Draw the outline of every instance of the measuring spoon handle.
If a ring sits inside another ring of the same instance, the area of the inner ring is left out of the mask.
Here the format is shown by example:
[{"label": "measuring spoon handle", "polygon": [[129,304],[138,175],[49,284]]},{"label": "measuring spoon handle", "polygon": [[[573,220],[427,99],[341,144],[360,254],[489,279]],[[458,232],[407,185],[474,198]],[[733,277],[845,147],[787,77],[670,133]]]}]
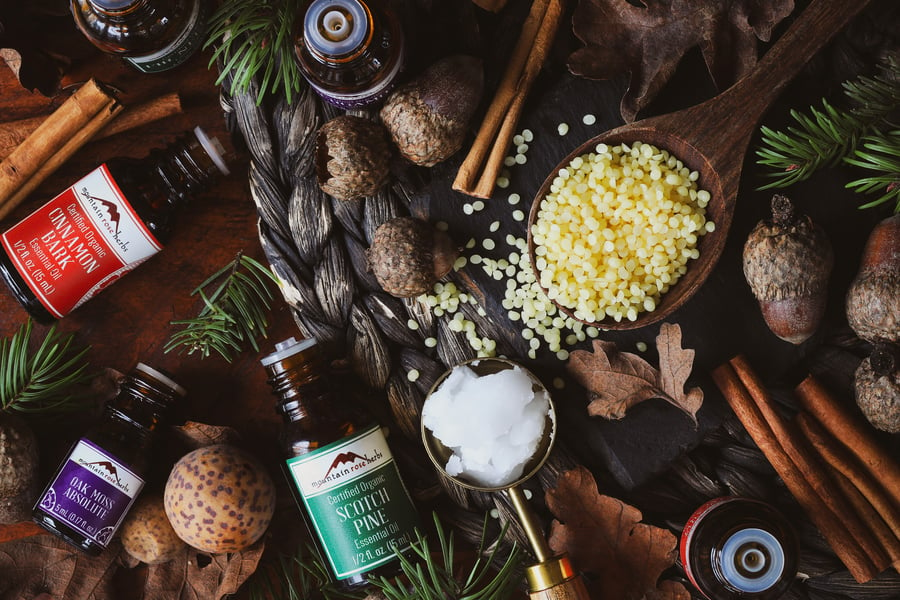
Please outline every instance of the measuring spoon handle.
[{"label": "measuring spoon handle", "polygon": [[571,579],[565,581],[553,587],[543,590],[535,592],[531,592],[529,595],[530,600],[591,600],[585,587],[583,580],[580,576],[576,576]]}]

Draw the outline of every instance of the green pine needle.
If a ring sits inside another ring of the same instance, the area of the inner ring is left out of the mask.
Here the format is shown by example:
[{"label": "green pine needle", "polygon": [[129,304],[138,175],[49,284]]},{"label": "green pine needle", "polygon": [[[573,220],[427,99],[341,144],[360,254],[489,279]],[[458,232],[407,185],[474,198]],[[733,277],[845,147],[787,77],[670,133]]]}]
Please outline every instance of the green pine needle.
[{"label": "green pine needle", "polygon": [[845,158],[844,163],[880,173],[874,176],[862,178],[848,183],[847,187],[856,191],[869,194],[885,192],[878,198],[864,204],[859,208],[868,208],[894,201],[894,213],[900,213],[900,130],[895,130],[885,134],[876,133],[865,137],[861,142],[861,148],[856,151],[854,156]]},{"label": "green pine needle", "polygon": [[222,66],[216,85],[220,84],[230,76],[231,82],[229,92],[233,95],[246,92],[255,76],[263,72],[256,104],[260,104],[267,91],[275,95],[282,94],[290,105],[293,96],[301,89],[302,75],[294,57],[293,25],[300,11],[301,0],[224,0],[210,19],[210,29],[204,48],[216,46],[209,64],[210,69],[220,59]]},{"label": "green pine needle", "polygon": [[0,410],[46,415],[68,412],[83,408],[87,397],[86,393],[72,391],[76,386],[88,383],[92,376],[87,372],[88,364],[83,360],[90,347],[76,347],[73,342],[73,334],[64,335],[57,333],[55,324],[50,329],[38,348],[33,353],[29,351],[33,322],[29,319],[12,337],[0,341]]},{"label": "green pine needle", "polygon": [[492,565],[499,556],[500,547],[499,540],[505,536],[506,526],[492,543],[487,538],[489,516],[485,515],[482,537],[476,553],[476,560],[465,577],[461,581],[454,573],[454,537],[452,531],[446,536],[436,513],[433,517],[439,546],[436,552],[444,561],[435,560],[428,538],[417,532],[417,541],[411,545],[412,555],[397,553],[404,578],[389,579],[381,577],[373,582],[389,600],[502,600],[507,598],[518,588],[520,571],[520,552],[517,546],[513,546],[500,569],[494,572]]},{"label": "green pine needle", "polygon": [[[191,319],[172,321],[171,325],[183,325],[184,329],[173,334],[166,345],[165,353],[175,349],[186,350],[189,355],[198,352],[205,359],[214,351],[229,362],[249,344],[255,351],[259,350],[257,339],[266,337],[268,326],[267,314],[273,297],[269,284],[277,279],[264,265],[240,252],[235,259],[212,275],[193,291],[191,295],[199,295],[204,305],[197,317]],[[207,290],[216,284],[212,292]]]},{"label": "green pine needle", "polygon": [[309,546],[300,545],[294,555],[278,554],[272,562],[268,562],[260,567],[248,582],[248,595],[251,600],[269,600],[275,598],[283,600],[357,600],[365,598],[366,594],[358,592],[352,593],[343,592],[330,582],[327,571],[317,552]]},{"label": "green pine needle", "polygon": [[900,149],[897,144],[900,139],[891,134],[884,136],[879,132],[897,126],[890,120],[896,118],[900,105],[900,62],[890,58],[875,77],[861,77],[843,84],[844,93],[850,102],[850,107],[845,109],[835,107],[823,98],[821,110],[811,106],[808,115],[792,109],[791,115],[797,124],[782,132],[761,126],[762,144],[756,151],[758,164],[772,168],[763,176],[772,180],[758,189],[782,188],[807,179],[820,169],[833,167],[843,163],[882,172],[887,179],[877,177],[851,182],[848,187],[866,193],[875,193],[886,189],[885,194],[877,200],[863,204],[861,208],[879,205],[900,195],[891,181],[896,181],[896,170],[890,170]]}]

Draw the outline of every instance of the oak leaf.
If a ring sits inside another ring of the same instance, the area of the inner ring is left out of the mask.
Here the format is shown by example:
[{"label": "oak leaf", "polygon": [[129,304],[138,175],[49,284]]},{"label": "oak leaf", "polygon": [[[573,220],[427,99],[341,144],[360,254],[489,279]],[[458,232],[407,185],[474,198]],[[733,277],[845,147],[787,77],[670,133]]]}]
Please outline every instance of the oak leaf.
[{"label": "oak leaf", "polygon": [[775,26],[793,11],[793,0],[672,0],[668,2],[657,0],[580,0],[573,17],[574,33],[586,45],[569,56],[568,67],[573,74],[592,79],[610,79],[624,73],[630,73],[629,86],[621,102],[620,111],[626,122],[632,122],[639,111],[649,103],[671,77],[683,55],[698,46],[715,85],[722,91],[748,73],[757,62],[757,40],[768,41]]},{"label": "oak leaf", "polygon": [[593,352],[578,350],[571,353],[567,368],[568,373],[588,391],[592,398],[588,408],[589,415],[612,419],[619,419],[625,416],[627,410],[639,403],[651,398],[661,398],[687,413],[696,425],[697,421],[696,414],[702,405],[703,391],[695,387],[685,393],[684,385],[690,375],[695,351],[681,348],[681,328],[676,324],[664,323],[656,340],[660,359],[660,370],[655,368],[637,354],[619,351],[615,343],[596,339],[593,344]]},{"label": "oak leaf", "polygon": [[621,600],[690,600],[690,593],[678,582],[658,580],[663,572],[674,564],[677,554],[677,537],[670,532],[641,522],[643,516],[639,510],[614,498],[600,494],[592,474],[584,466],[562,473],[555,486],[546,492],[546,504],[556,519],[552,522],[548,543],[555,552],[568,554],[576,569],[595,575],[586,581],[591,598],[605,598]]}]

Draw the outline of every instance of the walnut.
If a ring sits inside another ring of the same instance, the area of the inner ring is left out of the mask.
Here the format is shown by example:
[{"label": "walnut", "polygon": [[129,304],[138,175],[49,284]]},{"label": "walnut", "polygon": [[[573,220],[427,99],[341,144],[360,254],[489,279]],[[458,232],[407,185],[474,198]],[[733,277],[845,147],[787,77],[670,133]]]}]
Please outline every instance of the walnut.
[{"label": "walnut", "polygon": [[372,244],[367,253],[369,267],[384,290],[397,297],[413,297],[430,291],[436,281],[448,273],[459,253],[447,234],[434,228],[427,222],[411,217],[399,217],[385,222],[376,229]]},{"label": "walnut", "polygon": [[375,194],[388,179],[391,151],[383,126],[364,118],[343,114],[327,122],[319,129],[316,139],[316,170],[319,186],[324,192],[342,200],[352,200]]}]

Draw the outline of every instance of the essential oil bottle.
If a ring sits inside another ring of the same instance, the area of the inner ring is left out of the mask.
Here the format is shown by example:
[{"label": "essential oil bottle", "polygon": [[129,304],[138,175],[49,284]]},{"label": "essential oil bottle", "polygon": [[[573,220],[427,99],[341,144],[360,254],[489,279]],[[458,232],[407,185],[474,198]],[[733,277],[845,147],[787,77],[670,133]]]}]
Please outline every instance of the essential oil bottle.
[{"label": "essential oil bottle", "polygon": [[213,176],[229,173],[221,144],[198,127],[164,149],[152,151],[145,159],[114,158],[98,167],[0,236],[0,276],[20,303],[37,322],[47,324],[66,315],[162,249],[174,222],[176,208],[204,189]]},{"label": "essential oil bottle", "polygon": [[325,361],[315,339],[297,341],[292,337],[276,345],[276,351],[262,359],[285,424],[279,440],[286,458],[285,471],[309,527],[333,579],[346,590],[365,586],[370,576],[392,576],[400,572],[395,548],[402,551],[414,541],[418,517],[381,428],[375,421],[359,417],[360,412],[348,398],[338,395],[330,385]]},{"label": "essential oil bottle", "polygon": [[738,599],[773,600],[782,596],[790,586],[797,572],[798,549],[795,535],[785,517],[771,506],[761,501],[735,497],[724,497],[711,500],[696,510],[685,526],[680,541],[680,556],[688,579],[709,600],[734,600]]},{"label": "essential oil bottle", "polygon": [[199,49],[205,38],[209,13],[208,0],[70,0],[70,9],[77,26],[89,41],[104,52],[121,56],[138,70],[147,73],[154,73],[171,69],[183,63]]},{"label": "essential oil bottle", "polygon": [[155,434],[166,418],[174,402],[185,395],[185,390],[165,374],[140,362],[125,378],[115,399],[108,404],[98,425],[78,441],[58,469],[33,509],[33,521],[91,556],[100,554],[116,532],[143,486]]},{"label": "essential oil bottle", "polygon": [[358,108],[372,104],[386,97],[403,67],[404,37],[398,18],[379,0],[313,0],[306,9],[295,42],[295,51],[300,70],[311,86],[323,99],[341,108]]}]

